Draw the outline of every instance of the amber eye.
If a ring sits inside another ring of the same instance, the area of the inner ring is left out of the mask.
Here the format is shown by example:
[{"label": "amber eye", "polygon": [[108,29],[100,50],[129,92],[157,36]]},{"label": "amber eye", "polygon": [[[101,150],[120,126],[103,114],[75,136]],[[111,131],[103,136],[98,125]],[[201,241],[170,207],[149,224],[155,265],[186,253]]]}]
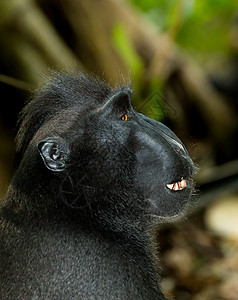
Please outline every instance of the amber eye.
[{"label": "amber eye", "polygon": [[126,121],[128,120],[128,116],[129,115],[125,114],[121,117],[121,120]]}]

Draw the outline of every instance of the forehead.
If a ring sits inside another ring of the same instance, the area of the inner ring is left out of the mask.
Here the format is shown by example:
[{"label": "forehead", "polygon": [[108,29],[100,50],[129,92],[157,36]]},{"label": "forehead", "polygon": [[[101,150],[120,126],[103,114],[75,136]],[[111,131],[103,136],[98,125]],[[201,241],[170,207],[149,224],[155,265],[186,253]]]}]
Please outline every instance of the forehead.
[{"label": "forehead", "polygon": [[95,77],[87,77],[81,74],[70,74],[64,75],[58,74],[57,77],[52,79],[47,85],[44,89],[44,92],[47,97],[51,99],[54,98],[58,100],[58,104],[63,107],[75,107],[79,106],[84,109],[90,106],[97,106],[104,102],[108,95],[112,92],[112,88],[107,84],[103,81]]}]

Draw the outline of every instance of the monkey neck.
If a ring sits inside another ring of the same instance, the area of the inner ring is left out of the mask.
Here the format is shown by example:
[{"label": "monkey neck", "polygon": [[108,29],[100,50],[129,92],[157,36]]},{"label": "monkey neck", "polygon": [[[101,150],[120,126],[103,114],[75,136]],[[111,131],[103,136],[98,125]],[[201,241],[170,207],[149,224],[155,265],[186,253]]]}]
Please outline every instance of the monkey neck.
[{"label": "monkey neck", "polygon": [[7,211],[7,215],[11,215],[11,219],[16,219],[18,223],[28,224],[25,226],[33,225],[45,227],[48,223],[51,226],[74,227],[81,228],[83,231],[89,229],[96,232],[103,232],[104,236],[109,239],[113,239],[122,244],[127,246],[129,252],[133,252],[135,247],[137,252],[140,251],[144,254],[147,250],[147,245],[151,243],[150,225],[143,219],[139,224],[138,220],[132,218],[125,215],[123,219],[117,219],[113,216],[107,216],[103,215],[97,216],[95,212],[90,207],[82,209],[73,209],[69,207],[59,199],[51,195],[47,194],[43,187],[39,186],[39,189],[27,191],[16,186],[13,182],[8,191],[3,202],[3,211]]},{"label": "monkey neck", "polygon": [[[132,232],[115,232],[105,231],[104,226],[101,227],[86,221],[86,219],[82,222],[76,216],[58,215],[56,210],[55,216],[44,213],[41,215],[32,208],[29,202],[27,208],[27,201],[31,201],[24,195],[21,195],[22,202],[16,208],[16,202],[15,197],[19,198],[19,192],[9,191],[2,210],[5,218],[9,222],[14,223],[26,238],[21,237],[21,241],[28,240],[27,246],[23,243],[22,247],[28,247],[36,249],[40,247],[41,251],[49,253],[49,265],[51,259],[56,259],[63,260],[70,257],[77,262],[85,257],[90,253],[90,260],[84,267],[87,269],[93,268],[89,280],[93,283],[101,277],[105,280],[105,285],[110,276],[120,282],[120,285],[128,286],[127,278],[133,278],[132,283],[140,292],[143,297],[137,299],[160,299],[156,295],[162,296],[159,287],[159,278],[155,254],[149,234],[145,231],[140,230]],[[40,195],[34,200],[43,201]],[[30,249],[25,249],[25,251],[31,253]],[[99,265],[103,266],[103,270],[100,269]],[[111,264],[117,266],[116,270]],[[55,245],[52,250],[52,243]],[[79,269],[79,266],[74,267]]]},{"label": "monkey neck", "polygon": [[[145,220],[139,220],[133,219],[132,213],[129,217],[125,214],[124,220],[115,218],[109,214],[105,215],[104,213],[96,215],[95,211],[91,211],[91,206],[84,210],[78,209],[73,209],[69,207],[63,202],[61,198],[53,193],[57,192],[57,187],[52,188],[46,178],[37,178],[34,176],[27,176],[27,168],[19,168],[14,176],[10,187],[5,198],[5,203],[3,208],[7,213],[10,219],[15,220],[19,224],[24,224],[25,227],[36,228],[33,230],[54,230],[64,233],[67,228],[71,228],[72,232],[77,232],[78,235],[85,234],[89,232],[95,233],[95,236],[100,237],[99,245],[105,245],[113,241],[113,245],[118,245],[115,247],[124,251],[133,258],[139,255],[139,264],[150,266],[151,264],[151,269],[155,269],[155,256],[152,247],[152,242],[151,235],[148,230],[149,226]],[[65,237],[70,236],[70,232],[66,232]],[[98,247],[104,254],[104,249]],[[93,234],[89,234],[89,238],[92,238]]]},{"label": "monkey neck", "polygon": [[63,202],[61,197],[56,194],[59,187],[47,188],[47,185],[43,178],[39,180],[39,178],[35,179],[35,177],[25,176],[26,169],[19,169],[13,179],[5,198],[5,207],[9,207],[9,210],[19,215],[19,219],[23,217],[25,222],[29,221],[30,224],[41,223],[45,224],[53,222],[55,224],[65,222],[65,226],[71,223],[80,226],[94,227],[94,230],[99,230],[106,233],[107,236],[117,236],[117,239],[123,239],[123,242],[131,246],[137,245],[143,250],[148,243],[150,238],[147,229],[149,226],[147,223],[148,220],[141,220],[136,219],[137,213],[131,214],[129,216],[125,214],[122,218],[117,218],[113,216],[113,214],[102,212],[98,213],[97,209],[93,209],[90,205],[87,207],[73,209]]},{"label": "monkey neck", "polygon": [[[4,218],[15,226],[21,231],[19,243],[24,244],[19,248],[29,247],[29,249],[25,249],[25,253],[32,253],[31,249],[36,249],[39,247],[40,251],[48,253],[49,265],[51,265],[51,260],[58,260],[63,269],[68,267],[61,264],[63,260],[67,261],[69,256],[75,263],[74,269],[76,273],[81,269],[82,259],[85,264],[82,268],[90,270],[90,275],[86,274],[76,274],[80,281],[81,276],[86,276],[92,286],[100,277],[100,286],[107,286],[112,277],[118,282],[115,285],[114,289],[118,289],[118,294],[122,299],[126,299],[126,293],[132,286],[138,290],[138,299],[164,299],[159,287],[159,280],[158,267],[156,257],[156,252],[149,233],[146,229],[141,227],[136,229],[127,227],[124,231],[113,232],[109,230],[105,230],[105,226],[95,223],[90,222],[91,220],[79,215],[77,211],[74,212],[65,210],[61,211],[62,207],[55,206],[45,194],[35,193],[33,190],[30,195],[12,185],[9,190],[5,199],[2,211]],[[29,241],[25,246],[25,240]],[[22,239],[22,235],[27,236]],[[52,249],[52,242],[54,246]]]}]

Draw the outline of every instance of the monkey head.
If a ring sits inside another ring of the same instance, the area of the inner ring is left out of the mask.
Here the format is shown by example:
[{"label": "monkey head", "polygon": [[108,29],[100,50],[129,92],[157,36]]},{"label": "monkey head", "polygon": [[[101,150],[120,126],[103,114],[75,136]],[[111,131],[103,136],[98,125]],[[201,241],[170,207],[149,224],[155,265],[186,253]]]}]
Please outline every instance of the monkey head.
[{"label": "monkey head", "polygon": [[176,135],[166,126],[135,111],[131,104],[132,90],[129,86],[111,88],[108,84],[96,78],[88,77],[81,74],[72,74],[57,74],[46,86],[39,90],[23,111],[21,127],[17,138],[18,152],[20,159],[19,169],[27,169],[29,186],[43,186],[58,207],[60,202],[64,204],[67,209],[87,216],[88,220],[111,227],[118,231],[123,231],[125,223],[137,224],[153,219],[169,218],[178,215],[189,203],[194,190],[191,178],[196,169],[185,147]]}]

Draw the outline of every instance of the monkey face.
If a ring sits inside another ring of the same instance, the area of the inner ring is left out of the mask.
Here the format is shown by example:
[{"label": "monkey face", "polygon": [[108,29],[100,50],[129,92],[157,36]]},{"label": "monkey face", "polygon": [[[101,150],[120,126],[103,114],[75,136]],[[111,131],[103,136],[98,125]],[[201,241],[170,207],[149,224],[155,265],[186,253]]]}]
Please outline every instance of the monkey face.
[{"label": "monkey face", "polygon": [[[88,100],[83,102],[83,109],[79,109],[76,114],[72,113],[72,121],[66,120],[65,124],[71,123],[59,135],[49,136],[37,143],[39,152],[47,169],[55,173],[60,173],[62,190],[66,198],[66,202],[73,207],[86,207],[90,202],[90,207],[95,207],[95,211],[109,210],[120,211],[126,210],[132,214],[165,217],[177,215],[188,203],[192,194],[193,185],[190,179],[196,169],[183,144],[173,132],[163,124],[136,112],[131,105],[132,90],[127,87],[121,87],[114,90],[110,90],[100,103]],[[71,112],[78,109],[70,107]],[[81,107],[79,98],[77,107]],[[69,116],[68,111],[65,115]]]}]

